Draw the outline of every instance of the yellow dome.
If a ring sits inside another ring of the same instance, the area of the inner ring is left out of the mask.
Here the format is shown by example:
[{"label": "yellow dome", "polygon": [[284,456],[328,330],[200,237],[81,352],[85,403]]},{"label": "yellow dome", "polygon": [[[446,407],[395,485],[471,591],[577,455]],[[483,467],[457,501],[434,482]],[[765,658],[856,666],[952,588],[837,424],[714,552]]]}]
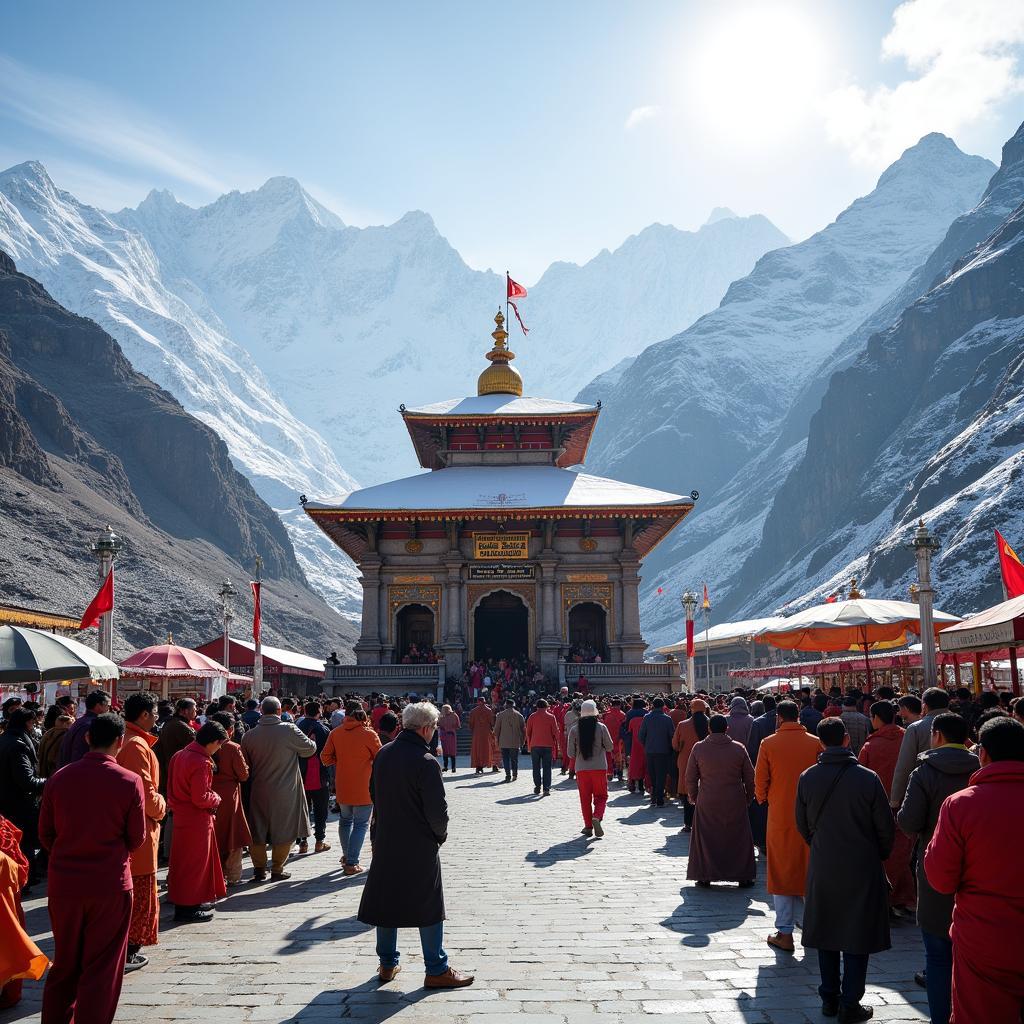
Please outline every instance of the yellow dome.
[{"label": "yellow dome", "polygon": [[508,364],[516,356],[506,346],[507,332],[503,329],[504,317],[500,309],[494,319],[497,326],[492,335],[495,341],[494,349],[485,354],[491,365],[482,372],[478,379],[478,396],[493,394],[508,394],[521,397],[523,393],[523,382],[520,373]]}]

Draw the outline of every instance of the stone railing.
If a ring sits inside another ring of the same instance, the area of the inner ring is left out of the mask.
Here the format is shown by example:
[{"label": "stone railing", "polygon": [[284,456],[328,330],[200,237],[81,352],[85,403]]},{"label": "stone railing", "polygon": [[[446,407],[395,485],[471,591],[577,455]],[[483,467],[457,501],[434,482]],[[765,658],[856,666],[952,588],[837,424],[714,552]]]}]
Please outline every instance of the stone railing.
[{"label": "stone railing", "polygon": [[585,675],[592,689],[601,692],[642,690],[663,692],[681,689],[682,681],[679,672],[680,664],[671,662],[617,663],[613,662],[581,663],[560,661],[558,670],[560,686],[574,687],[578,682],[580,675]]},{"label": "stone railing", "polygon": [[373,690],[394,691],[397,695],[411,691],[443,695],[445,680],[445,662],[436,663],[379,665],[328,665],[323,685],[325,691],[336,695],[348,692],[368,692]]}]

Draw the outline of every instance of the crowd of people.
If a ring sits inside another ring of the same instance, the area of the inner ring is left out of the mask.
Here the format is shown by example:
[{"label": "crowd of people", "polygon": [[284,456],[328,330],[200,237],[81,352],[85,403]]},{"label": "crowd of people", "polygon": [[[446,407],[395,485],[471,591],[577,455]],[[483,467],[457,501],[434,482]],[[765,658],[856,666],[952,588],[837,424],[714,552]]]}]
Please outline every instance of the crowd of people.
[{"label": "crowd of people", "polygon": [[703,889],[722,882],[753,887],[761,858],[776,916],[768,945],[789,955],[799,928],[803,946],[817,951],[823,1012],[844,1022],[868,1020],[872,1009],[862,1004],[869,957],[890,948],[890,927],[915,919],[922,936],[923,984],[933,1024],[1018,1024],[1024,1003],[1024,881],[1016,852],[1024,847],[1024,700],[930,687],[919,696],[882,687],[871,694],[802,691],[784,699],[742,692],[669,696],[537,692],[521,667],[447,704],[374,694],[368,699],[267,697],[240,705],[230,694],[202,708],[190,697],[168,704],[147,693],[133,693],[117,708],[104,690],[90,691],[81,710],[67,697],[46,709],[14,699],[3,704],[0,768],[0,906],[11,941],[0,945],[0,1000],[16,1001],[21,978],[40,976],[47,960],[24,932],[20,900],[45,875],[55,950],[44,989],[43,1024],[112,1020],[124,973],[142,968],[160,933],[158,867],[167,863],[166,899],[180,925],[212,921],[215,904],[234,886],[287,880],[290,857],[328,853],[328,813],[337,812],[342,874],[357,876],[368,831],[373,848],[358,919],[376,927],[381,984],[399,973],[398,928],[419,928],[428,988],[462,987],[474,979],[451,968],[443,948],[444,903],[438,855],[449,821],[442,774],[458,770],[458,738],[464,722],[470,731],[470,771],[518,782],[520,756],[529,756],[534,796],[549,797],[555,770],[577,784],[585,840],[605,838],[609,785],[616,781],[656,809],[678,804],[680,830],[690,835],[686,877]]}]

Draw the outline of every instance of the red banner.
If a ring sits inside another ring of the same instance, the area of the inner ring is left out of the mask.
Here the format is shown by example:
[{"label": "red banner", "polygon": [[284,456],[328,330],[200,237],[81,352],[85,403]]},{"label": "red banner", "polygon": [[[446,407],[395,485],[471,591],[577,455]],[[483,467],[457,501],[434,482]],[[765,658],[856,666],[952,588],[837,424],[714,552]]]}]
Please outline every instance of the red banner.
[{"label": "red banner", "polygon": [[695,649],[694,636],[694,624],[693,620],[687,620],[686,625],[686,655],[688,659],[694,656]]},{"label": "red banner", "polygon": [[255,644],[260,644],[261,616],[261,602],[260,597],[261,583],[256,581],[251,581],[251,586],[254,599],[253,640]]},{"label": "red banner", "polygon": [[80,628],[84,629],[89,628],[98,624],[102,615],[112,610],[114,606],[114,587],[113,568],[111,568],[106,578],[82,617]]},{"label": "red banner", "polygon": [[507,274],[507,299],[511,300],[526,297],[528,293],[526,288],[516,282]]},{"label": "red banner", "polygon": [[1005,540],[997,529],[995,535],[999,554],[1001,575],[1007,599],[1015,598],[1024,594],[1024,566],[1016,553]]}]

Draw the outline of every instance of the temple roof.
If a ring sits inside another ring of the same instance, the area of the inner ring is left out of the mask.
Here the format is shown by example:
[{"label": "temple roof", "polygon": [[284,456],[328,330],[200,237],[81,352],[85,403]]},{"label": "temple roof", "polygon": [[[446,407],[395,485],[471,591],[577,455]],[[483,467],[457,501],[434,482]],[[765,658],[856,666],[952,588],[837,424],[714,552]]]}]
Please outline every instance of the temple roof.
[{"label": "temple roof", "polygon": [[353,524],[392,521],[488,520],[500,515],[505,520],[600,518],[643,520],[634,536],[634,549],[643,557],[693,508],[693,501],[687,497],[552,466],[468,466],[446,468],[354,491],[336,506],[307,501],[304,508],[317,525],[357,561],[368,552],[365,532]]},{"label": "temple roof", "polygon": [[597,413],[599,407],[542,398],[522,397],[506,394],[488,394],[490,395],[456,398],[414,408],[405,408],[402,414],[406,416],[440,417],[479,416],[510,417],[555,417],[566,414]]}]

